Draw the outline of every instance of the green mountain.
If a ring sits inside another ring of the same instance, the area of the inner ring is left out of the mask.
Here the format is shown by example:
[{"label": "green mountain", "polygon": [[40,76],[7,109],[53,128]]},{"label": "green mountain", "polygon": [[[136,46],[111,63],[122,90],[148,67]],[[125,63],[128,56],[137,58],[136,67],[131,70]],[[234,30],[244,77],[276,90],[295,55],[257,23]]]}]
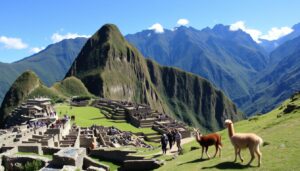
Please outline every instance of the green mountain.
[{"label": "green mountain", "polygon": [[236,31],[231,31],[228,26],[219,24],[211,28],[207,28],[200,30],[190,27],[181,26],[172,30],[164,29],[164,33],[158,34],[151,30],[147,30],[134,34],[127,35],[126,39],[137,47],[141,52],[145,56],[156,61],[161,65],[174,66],[193,73],[205,78],[214,84],[218,88],[225,92],[225,94],[229,97],[239,106],[250,99],[251,91],[251,83],[256,74],[263,70],[267,66],[268,58],[263,48],[258,45],[248,34],[240,30]]},{"label": "green mountain", "polygon": [[0,63],[0,104],[3,99],[5,94],[9,89],[9,88],[18,76],[22,74],[25,70],[31,70],[35,72],[47,86],[51,86],[55,82],[63,79],[64,76],[67,71],[87,39],[85,38],[78,38],[74,39],[64,40],[63,41],[50,45],[42,51],[29,57],[23,59],[19,61],[12,63]]},{"label": "green mountain", "polygon": [[0,109],[0,126],[1,128],[5,126],[5,124],[13,123],[19,116],[12,116],[11,111],[23,103],[26,99],[36,97],[49,97],[53,99],[53,100],[62,99],[68,98],[72,96],[91,96],[91,95],[80,80],[74,77],[68,78],[60,82],[55,83],[51,88],[49,88],[43,84],[36,74],[32,71],[26,71],[18,77],[12,85],[9,90],[6,94]]},{"label": "green mountain", "polygon": [[231,118],[234,120],[238,120],[242,118],[235,105],[220,91],[214,88],[214,86],[206,80],[197,76],[172,67],[163,67],[153,61],[144,59],[141,53],[133,46],[127,42],[115,25],[106,24],[90,38],[84,46],[65,77],[75,76],[81,80],[90,92],[98,96],[107,98],[133,101],[148,104],[153,108],[159,111],[168,113],[192,125],[200,126],[210,130],[216,130],[223,127],[222,121],[226,118]]},{"label": "green mountain", "polygon": [[17,79],[13,84],[7,93],[1,106],[0,111],[0,124],[2,128],[4,124],[11,111],[22,103],[30,93],[32,93],[34,90],[42,85],[40,80],[35,73],[31,72],[32,71],[29,71],[25,72],[20,76]]}]

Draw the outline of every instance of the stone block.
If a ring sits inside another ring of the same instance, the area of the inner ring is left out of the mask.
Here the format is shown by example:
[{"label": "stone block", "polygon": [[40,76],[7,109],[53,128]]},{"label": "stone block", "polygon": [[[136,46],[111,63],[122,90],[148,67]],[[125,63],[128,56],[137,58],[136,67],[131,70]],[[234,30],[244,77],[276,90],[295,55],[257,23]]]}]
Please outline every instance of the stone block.
[{"label": "stone block", "polygon": [[70,147],[68,148],[64,148],[62,149],[58,152],[53,155],[53,159],[51,163],[52,165],[56,167],[61,168],[65,165],[67,165],[74,166],[78,168],[82,168],[83,164],[83,157],[86,156],[86,149],[82,148],[74,148]]}]

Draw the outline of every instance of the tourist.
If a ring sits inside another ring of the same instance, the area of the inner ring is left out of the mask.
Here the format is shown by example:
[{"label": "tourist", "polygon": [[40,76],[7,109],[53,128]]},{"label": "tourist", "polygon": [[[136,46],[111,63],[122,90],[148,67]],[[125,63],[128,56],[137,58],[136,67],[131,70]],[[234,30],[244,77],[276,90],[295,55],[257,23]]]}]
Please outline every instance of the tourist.
[{"label": "tourist", "polygon": [[173,146],[175,144],[175,140],[176,134],[175,128],[174,130],[173,128],[171,132],[172,134]]},{"label": "tourist", "polygon": [[166,134],[163,134],[161,137],[161,142],[162,150],[163,154],[166,154],[168,141],[168,138]]},{"label": "tourist", "polygon": [[177,130],[176,131],[175,138],[177,147],[178,149],[178,153],[181,153],[182,152],[181,141],[182,137],[181,133]]},{"label": "tourist", "polygon": [[168,138],[170,148],[170,152],[171,151],[174,140],[173,137],[171,130],[168,130],[167,136]]}]

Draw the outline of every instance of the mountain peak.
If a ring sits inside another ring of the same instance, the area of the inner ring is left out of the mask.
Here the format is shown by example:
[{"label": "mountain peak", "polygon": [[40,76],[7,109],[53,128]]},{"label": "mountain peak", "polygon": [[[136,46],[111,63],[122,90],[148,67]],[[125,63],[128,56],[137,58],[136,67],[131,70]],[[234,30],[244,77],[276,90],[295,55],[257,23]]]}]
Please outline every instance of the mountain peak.
[{"label": "mountain peak", "polygon": [[103,43],[108,41],[112,43],[118,42],[122,42],[122,44],[125,40],[123,36],[116,25],[112,24],[104,24],[91,38],[92,40],[97,41],[101,41]]},{"label": "mountain peak", "polygon": [[212,30],[215,31],[229,31],[229,26],[221,24],[216,24],[213,28]]},{"label": "mountain peak", "polygon": [[300,23],[296,24],[291,28],[294,30],[300,30]]}]

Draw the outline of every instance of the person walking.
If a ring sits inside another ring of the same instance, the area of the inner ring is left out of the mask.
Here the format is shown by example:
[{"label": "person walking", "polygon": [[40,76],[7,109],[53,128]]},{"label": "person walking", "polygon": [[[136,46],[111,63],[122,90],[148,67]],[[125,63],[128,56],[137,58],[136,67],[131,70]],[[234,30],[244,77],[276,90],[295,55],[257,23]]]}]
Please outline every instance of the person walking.
[{"label": "person walking", "polygon": [[168,141],[168,138],[166,134],[163,134],[161,137],[161,142],[162,150],[163,154],[166,154]]},{"label": "person walking", "polygon": [[177,130],[174,131],[176,131],[175,138],[176,143],[178,150],[179,155],[181,153],[182,153],[181,141],[182,137],[181,133]]},{"label": "person walking", "polygon": [[171,151],[173,144],[174,140],[171,130],[168,130],[167,136],[168,138],[170,148],[170,152]]}]

